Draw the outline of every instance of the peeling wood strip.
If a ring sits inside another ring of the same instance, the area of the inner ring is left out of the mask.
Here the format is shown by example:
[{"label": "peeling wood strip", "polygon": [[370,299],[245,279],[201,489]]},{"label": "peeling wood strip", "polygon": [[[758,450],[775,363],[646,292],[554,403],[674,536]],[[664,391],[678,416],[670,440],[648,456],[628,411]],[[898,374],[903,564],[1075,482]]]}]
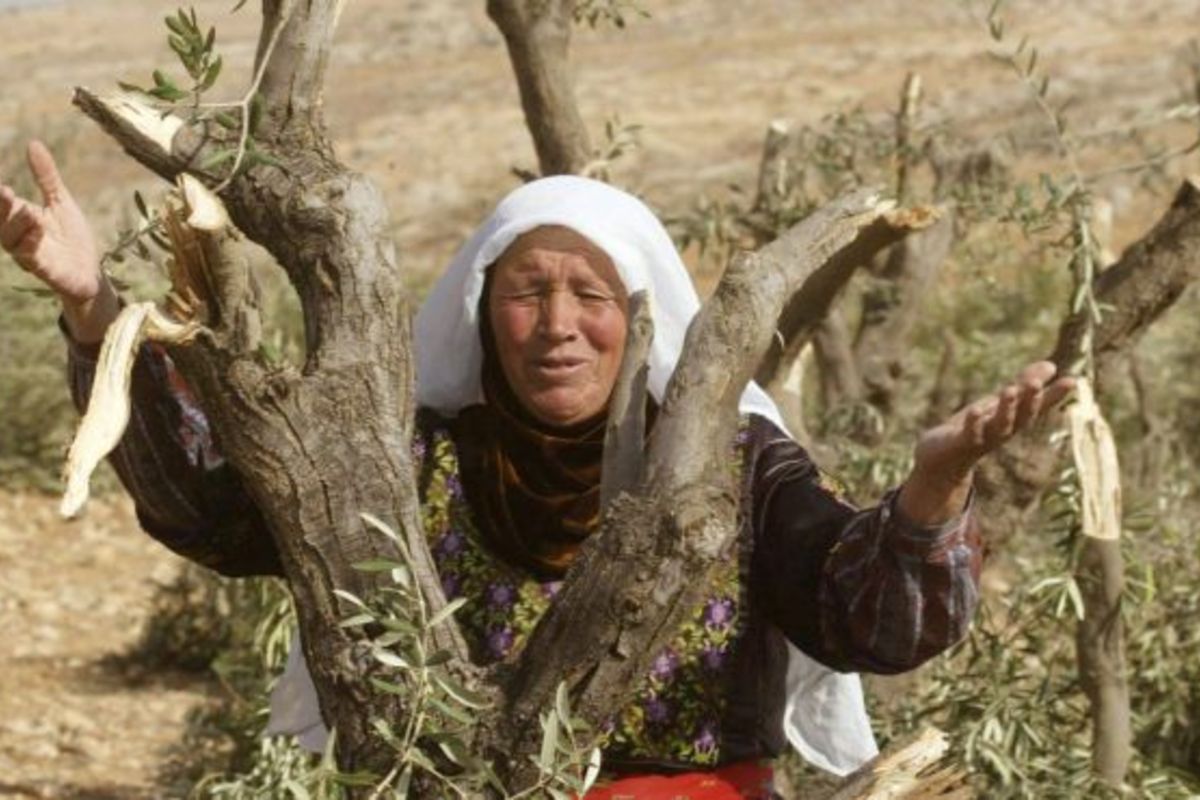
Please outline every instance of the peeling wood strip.
[{"label": "peeling wood strip", "polygon": [[622,361],[610,401],[604,446],[601,487],[601,508],[605,509],[619,492],[631,490],[641,482],[644,461],[648,367],[647,360],[654,334],[651,307],[652,300],[645,289],[630,295],[628,306],[628,331]]}]

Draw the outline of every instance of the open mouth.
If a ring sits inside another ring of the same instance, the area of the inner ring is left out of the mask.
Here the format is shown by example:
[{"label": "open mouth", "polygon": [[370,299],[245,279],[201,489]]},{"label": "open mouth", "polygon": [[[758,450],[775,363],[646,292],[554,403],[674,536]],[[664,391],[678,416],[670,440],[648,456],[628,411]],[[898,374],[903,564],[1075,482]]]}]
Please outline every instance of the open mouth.
[{"label": "open mouth", "polygon": [[586,359],[573,357],[550,357],[535,360],[532,365],[537,373],[547,377],[566,377],[582,369],[587,363]]}]

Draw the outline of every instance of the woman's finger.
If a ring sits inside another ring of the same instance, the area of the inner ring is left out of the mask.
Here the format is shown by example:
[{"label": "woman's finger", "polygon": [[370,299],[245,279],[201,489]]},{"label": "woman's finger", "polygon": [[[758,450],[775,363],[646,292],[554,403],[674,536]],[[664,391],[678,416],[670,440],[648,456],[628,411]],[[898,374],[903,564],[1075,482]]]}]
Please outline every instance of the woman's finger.
[{"label": "woman's finger", "polygon": [[1017,378],[1017,383],[1021,385],[1035,385],[1043,387],[1053,379],[1057,371],[1056,365],[1051,361],[1044,360],[1031,363],[1022,369]]},{"label": "woman's finger", "polygon": [[1019,385],[1019,395],[1013,428],[1014,432],[1023,431],[1040,413],[1044,396],[1043,384],[1037,380],[1030,380]]},{"label": "woman's finger", "polygon": [[58,170],[52,155],[47,147],[41,142],[33,139],[29,144],[27,150],[27,159],[30,170],[47,206],[57,204],[67,193],[65,184]]},{"label": "woman's finger", "polygon": [[987,414],[981,404],[977,403],[967,408],[963,421],[963,431],[971,448],[975,450],[982,450],[984,446],[984,424]]},{"label": "woman's finger", "polygon": [[1001,390],[995,410],[985,422],[983,428],[984,439],[983,444],[989,450],[993,449],[1012,436],[1017,410],[1017,406],[1020,393],[1017,387],[1010,385]]},{"label": "woman's finger", "polygon": [[7,185],[0,184],[0,225],[6,223],[24,203]]},{"label": "woman's finger", "polygon": [[1076,384],[1076,380],[1070,376],[1057,379],[1043,390],[1042,410],[1047,411],[1055,408],[1074,391]]},{"label": "woman's finger", "polygon": [[29,204],[23,204],[0,227],[0,246],[11,252],[16,249],[22,240],[33,230],[41,226],[41,220],[36,211]]}]

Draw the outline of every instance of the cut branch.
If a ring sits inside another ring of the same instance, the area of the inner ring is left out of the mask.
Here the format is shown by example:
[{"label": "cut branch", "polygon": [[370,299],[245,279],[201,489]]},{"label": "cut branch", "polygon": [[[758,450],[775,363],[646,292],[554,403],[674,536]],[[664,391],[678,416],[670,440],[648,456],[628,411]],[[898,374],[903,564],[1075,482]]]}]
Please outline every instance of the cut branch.
[{"label": "cut branch", "polygon": [[[781,379],[781,375],[794,360],[816,331],[817,327],[826,316],[834,301],[863,262],[841,264],[838,270],[822,272],[806,283],[800,292],[788,302],[778,319],[777,335],[773,344],[767,349],[755,374],[755,379],[761,386],[771,386]],[[940,218],[941,212],[929,207],[920,207],[913,210],[906,226],[893,229],[895,238],[886,245],[892,245],[912,233],[926,229]]]},{"label": "cut branch", "polygon": [[630,296],[628,308],[629,325],[621,366],[612,392],[604,442],[601,488],[601,507],[606,508],[621,491],[630,491],[640,484],[643,475],[645,442],[648,369],[647,359],[653,339],[653,324],[649,297],[644,289]]},{"label": "cut branch", "polygon": [[765,136],[758,177],[756,198],[754,206],[755,210],[773,214],[778,212],[787,192],[788,166],[788,148],[792,140],[786,124],[783,120],[774,120],[769,125]]},{"label": "cut branch", "polygon": [[952,767],[938,767],[949,751],[949,743],[942,731],[928,727],[914,738],[879,755],[849,776],[831,793],[822,800],[898,800],[936,797],[945,800],[967,800],[974,795],[968,786],[966,773]]}]

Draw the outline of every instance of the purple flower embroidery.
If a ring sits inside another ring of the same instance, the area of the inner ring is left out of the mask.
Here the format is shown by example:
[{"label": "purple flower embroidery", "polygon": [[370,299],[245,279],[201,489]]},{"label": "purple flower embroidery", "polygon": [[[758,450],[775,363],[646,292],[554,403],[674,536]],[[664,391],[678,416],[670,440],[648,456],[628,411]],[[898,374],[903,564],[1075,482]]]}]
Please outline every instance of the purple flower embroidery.
[{"label": "purple flower embroidery", "polygon": [[722,628],[729,625],[733,616],[733,602],[729,598],[709,600],[705,607],[703,617],[706,626],[716,628]]},{"label": "purple flower embroidery", "polygon": [[693,741],[693,746],[698,754],[711,754],[716,751],[718,742],[715,731],[715,726],[711,723],[706,723],[701,727],[699,735]]},{"label": "purple flower embroidery", "polygon": [[547,598],[553,598],[558,594],[562,586],[562,580],[541,583],[541,586],[543,593]]},{"label": "purple flower embroidery", "polygon": [[513,632],[511,628],[505,627],[505,628],[494,630],[488,635],[487,641],[488,649],[492,656],[498,659],[502,659],[507,656],[512,647],[514,638]]},{"label": "purple flower embroidery", "polygon": [[659,655],[654,661],[651,668],[651,676],[661,681],[667,680],[674,672],[678,665],[679,661],[677,656],[669,647]]},{"label": "purple flower embroidery", "polygon": [[411,450],[415,461],[419,463],[423,461],[426,454],[426,446],[424,440],[419,436],[414,436]]},{"label": "purple flower embroidery", "polygon": [[461,552],[465,543],[465,539],[462,533],[456,530],[450,530],[440,539],[436,546],[437,555],[446,558],[452,557]]},{"label": "purple flower embroidery", "polygon": [[715,646],[709,645],[704,648],[701,653],[701,661],[705,668],[714,672],[719,671],[722,667],[725,655],[724,651],[720,648]]},{"label": "purple flower embroidery", "polygon": [[647,720],[652,723],[657,724],[665,723],[669,719],[671,714],[671,710],[668,704],[664,701],[657,697],[653,697],[644,702],[644,707]]},{"label": "purple flower embroidery", "polygon": [[500,610],[506,610],[511,607],[516,597],[516,591],[511,585],[504,583],[492,584],[488,589],[487,595],[489,604],[492,608]]},{"label": "purple flower embroidery", "polygon": [[451,497],[457,499],[461,499],[463,495],[462,482],[457,474],[450,474],[446,480],[446,486]]}]

